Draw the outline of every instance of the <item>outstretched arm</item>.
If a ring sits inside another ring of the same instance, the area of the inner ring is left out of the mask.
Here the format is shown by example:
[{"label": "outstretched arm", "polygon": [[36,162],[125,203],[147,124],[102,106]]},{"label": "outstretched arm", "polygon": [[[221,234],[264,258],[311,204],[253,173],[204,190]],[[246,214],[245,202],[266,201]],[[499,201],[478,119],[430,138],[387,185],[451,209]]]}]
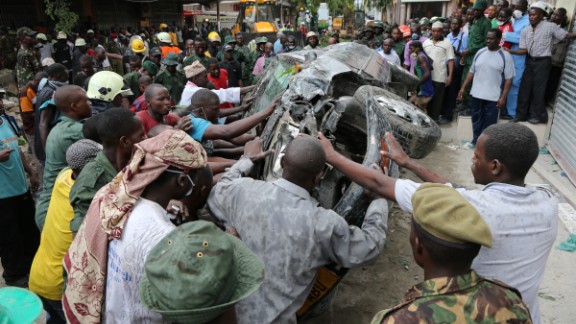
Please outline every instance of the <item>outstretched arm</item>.
[{"label": "outstretched arm", "polygon": [[334,150],[332,144],[322,133],[318,133],[318,136],[321,142],[327,157],[327,162],[345,174],[349,178],[363,187],[376,194],[390,200],[396,201],[395,192],[395,187],[396,179],[388,176],[372,168],[364,166],[348,159]]},{"label": "outstretched arm", "polygon": [[251,116],[226,125],[211,125],[208,127],[203,135],[203,139],[224,139],[229,140],[245,133],[261,122],[272,114],[278,101],[280,100],[281,96],[277,96],[270,106],[263,110]]},{"label": "outstretched arm", "polygon": [[425,182],[442,183],[448,183],[448,181],[443,178],[435,173],[429,170],[422,166],[412,159],[404,152],[402,148],[398,142],[391,133],[387,132],[385,135],[391,150],[387,151],[382,151],[381,154],[389,158],[395,162],[401,167],[403,167],[411,171],[415,174],[422,180]]}]

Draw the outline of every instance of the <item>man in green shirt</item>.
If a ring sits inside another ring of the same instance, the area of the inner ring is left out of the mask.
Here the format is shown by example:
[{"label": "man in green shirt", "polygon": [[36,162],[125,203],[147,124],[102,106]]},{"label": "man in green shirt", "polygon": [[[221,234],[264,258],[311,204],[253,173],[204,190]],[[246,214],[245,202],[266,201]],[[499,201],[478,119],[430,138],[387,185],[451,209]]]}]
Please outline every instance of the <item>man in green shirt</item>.
[{"label": "man in green shirt", "polygon": [[194,61],[198,61],[207,69],[209,69],[209,65],[208,61],[211,57],[206,50],[206,44],[205,40],[200,37],[197,37],[194,42],[194,50],[195,54],[190,56],[186,57],[183,62],[183,67],[191,65]]},{"label": "man in green shirt", "polygon": [[168,53],[164,59],[164,64],[166,65],[166,69],[158,74],[155,79],[155,83],[162,84],[168,91],[174,103],[180,102],[182,92],[184,88],[186,81],[186,77],[182,71],[177,71],[176,68],[178,64],[177,58],[177,54],[173,53]]},{"label": "man in green shirt", "polygon": [[35,220],[38,227],[41,231],[43,227],[53,188],[56,177],[63,168],[68,166],[66,159],[66,151],[68,147],[77,141],[84,138],[82,131],[83,125],[83,120],[92,115],[91,104],[86,94],[85,90],[78,86],[72,85],[59,87],[55,92],[54,97],[55,104],[61,114],[61,119],[51,130],[46,143],[46,156],[42,192],[36,206]]},{"label": "man in green shirt", "polygon": [[393,47],[394,50],[398,55],[401,61],[401,64],[403,64],[404,58],[405,44],[403,40],[403,34],[401,30],[397,27],[393,27],[391,32],[391,36],[394,42]]},{"label": "man in green shirt", "polygon": [[97,154],[95,159],[87,164],[77,178],[70,192],[70,203],[74,210],[74,217],[70,224],[71,231],[75,233],[79,230],[93,198],[98,190],[111,181],[117,174],[121,170],[126,166],[131,157],[133,146],[145,138],[141,120],[132,111],[121,108],[112,108],[94,117],[95,119],[87,122],[87,128],[91,122],[95,124],[97,136],[103,146],[103,150]]},{"label": "man in green shirt", "polygon": [[[234,51],[233,54],[233,59],[237,61],[242,64],[246,63],[246,58],[243,53],[243,52],[239,50],[236,48],[237,42],[235,38],[231,36],[226,36],[225,39],[225,45],[230,45]],[[223,61],[225,56],[224,51],[224,46],[222,50],[218,53],[217,58],[219,62]]]},{"label": "man in green shirt", "polygon": [[[465,63],[462,76],[462,82],[463,84],[473,62],[474,56],[481,48],[486,47],[485,39],[488,32],[491,28],[491,22],[484,15],[484,11],[486,10],[487,4],[486,0],[477,0],[474,4],[472,8],[474,12],[474,19],[470,22],[471,26],[469,31],[467,47],[462,53]],[[465,109],[463,110],[468,110],[468,115],[471,100],[470,93],[471,85],[465,90],[463,101]]]}]

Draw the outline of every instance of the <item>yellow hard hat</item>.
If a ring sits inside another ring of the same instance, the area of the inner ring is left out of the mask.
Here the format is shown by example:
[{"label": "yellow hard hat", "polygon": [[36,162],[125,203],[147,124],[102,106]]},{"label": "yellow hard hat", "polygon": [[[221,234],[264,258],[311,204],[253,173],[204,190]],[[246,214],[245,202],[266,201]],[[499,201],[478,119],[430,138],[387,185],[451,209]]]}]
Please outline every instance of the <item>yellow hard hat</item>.
[{"label": "yellow hard hat", "polygon": [[131,50],[135,53],[141,53],[146,51],[146,49],[145,45],[143,41],[137,38],[136,38],[132,40],[131,45]]},{"label": "yellow hard hat", "polygon": [[158,40],[163,43],[167,43],[171,44],[172,42],[170,35],[166,32],[161,32],[157,34],[157,36]]},{"label": "yellow hard hat", "polygon": [[168,27],[167,24],[163,23],[162,22],[159,26],[159,28],[163,29],[161,28],[167,28]]},{"label": "yellow hard hat", "polygon": [[208,40],[211,42],[221,42],[221,39],[217,32],[213,31],[208,34]]}]

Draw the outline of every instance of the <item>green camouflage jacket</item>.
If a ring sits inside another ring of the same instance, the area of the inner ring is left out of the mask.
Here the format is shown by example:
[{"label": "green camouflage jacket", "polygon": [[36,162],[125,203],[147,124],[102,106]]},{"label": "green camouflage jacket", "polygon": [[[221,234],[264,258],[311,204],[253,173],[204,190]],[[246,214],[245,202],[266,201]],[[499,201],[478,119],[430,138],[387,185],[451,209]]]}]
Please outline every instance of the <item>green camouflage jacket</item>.
[{"label": "green camouflage jacket", "polygon": [[18,84],[18,88],[24,87],[29,81],[33,80],[35,75],[40,69],[40,64],[37,59],[33,48],[25,49],[22,46],[18,51],[17,56],[16,73]]},{"label": "green camouflage jacket", "polygon": [[522,301],[520,293],[514,288],[508,286],[501,282],[489,280],[479,276],[476,272],[472,271],[467,274],[454,277],[443,277],[428,280],[414,286],[406,294],[403,302],[392,308],[377,313],[371,323],[419,323],[423,322],[436,323],[532,323],[528,308]]},{"label": "green camouflage jacket", "polygon": [[172,99],[176,104],[180,102],[181,96],[185,85],[187,80],[184,73],[180,71],[177,71],[173,74],[168,71],[169,70],[164,70],[157,75],[154,81],[156,83],[162,84],[165,88],[166,87]]},{"label": "green camouflage jacket", "polygon": [[14,38],[7,34],[0,37],[0,60],[3,65],[3,67],[9,69],[13,69],[16,63],[16,57],[17,57],[15,49],[15,42]]}]

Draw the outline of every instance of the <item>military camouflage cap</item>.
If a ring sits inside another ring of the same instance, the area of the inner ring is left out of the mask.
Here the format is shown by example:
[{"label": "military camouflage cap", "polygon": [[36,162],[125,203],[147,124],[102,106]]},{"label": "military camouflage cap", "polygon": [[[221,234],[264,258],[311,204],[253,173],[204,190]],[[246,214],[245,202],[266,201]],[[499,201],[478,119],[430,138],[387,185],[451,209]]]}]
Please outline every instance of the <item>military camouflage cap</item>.
[{"label": "military camouflage cap", "polygon": [[236,43],[237,43],[236,39],[232,36],[229,35],[225,37],[225,44]]},{"label": "military camouflage cap", "polygon": [[140,295],[142,303],[151,310],[160,314],[167,320],[180,323],[205,323],[214,319],[257,290],[264,280],[264,266],[261,260],[240,240],[224,232],[212,223],[205,221],[193,221],[180,226],[169,233],[150,251],[144,266],[144,274],[140,282]]},{"label": "military camouflage cap", "polygon": [[27,36],[35,37],[37,33],[37,32],[27,27],[22,27],[17,30],[17,35],[18,39],[21,39]]},{"label": "military camouflage cap", "polygon": [[382,22],[378,21],[379,22],[375,22],[373,26],[375,28],[384,28],[384,24]]},{"label": "military camouflage cap", "polygon": [[442,184],[425,183],[421,185],[417,191],[412,195],[413,213],[413,218],[415,223],[419,225],[422,229],[436,238],[446,242],[458,244],[472,243],[482,245],[488,247],[492,247],[492,234],[489,227],[475,208],[456,190],[446,185]]},{"label": "military camouflage cap", "polygon": [[143,64],[142,63],[142,68],[148,72],[152,77],[156,76],[156,75],[158,71],[158,67],[153,62],[149,60],[145,60]]}]

